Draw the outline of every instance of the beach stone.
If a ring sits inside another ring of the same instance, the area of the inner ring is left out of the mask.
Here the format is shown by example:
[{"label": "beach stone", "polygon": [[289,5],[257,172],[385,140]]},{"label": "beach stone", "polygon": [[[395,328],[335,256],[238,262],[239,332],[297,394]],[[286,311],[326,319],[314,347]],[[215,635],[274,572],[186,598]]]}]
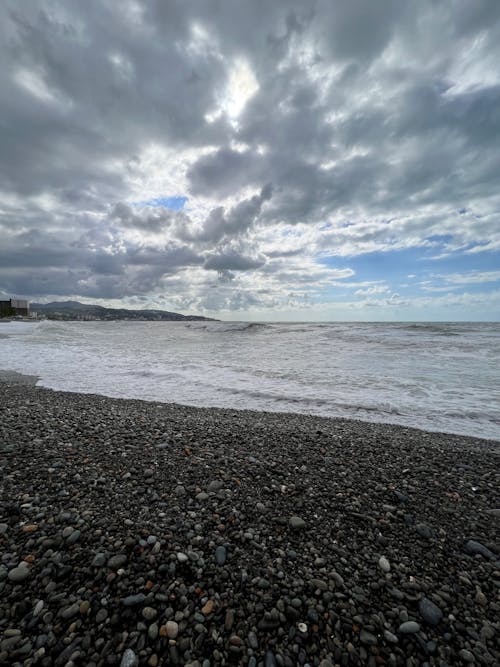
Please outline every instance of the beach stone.
[{"label": "beach stone", "polygon": [[108,615],[108,611],[104,608],[100,608],[96,615],[96,622],[99,624],[103,622],[107,619]]},{"label": "beach stone", "polygon": [[122,567],[127,563],[128,559],[125,554],[118,554],[113,556],[108,560],[107,565],[111,570],[117,570]]},{"label": "beach stone", "polygon": [[139,659],[136,655],[132,649],[129,648],[124,651],[120,664],[120,667],[137,667],[139,664]]},{"label": "beach stone", "polygon": [[61,611],[61,617],[66,620],[70,619],[74,617],[80,613],[80,607],[79,603],[75,603],[67,607]]},{"label": "beach stone", "polygon": [[0,536],[5,535],[8,529],[8,524],[4,523],[0,523]]},{"label": "beach stone", "polygon": [[464,546],[464,551],[470,555],[476,555],[478,554],[482,556],[486,559],[494,559],[495,557],[492,551],[491,551],[486,547],[482,544],[478,542],[473,540],[469,540]]},{"label": "beach stone", "polygon": [[91,564],[94,567],[102,567],[106,564],[108,557],[106,553],[97,553],[94,558]]},{"label": "beach stone", "polygon": [[415,525],[415,530],[420,537],[430,540],[433,537],[434,533],[431,527],[428,525],[424,523],[419,523]]},{"label": "beach stone", "polygon": [[423,597],[419,602],[419,612],[423,619],[428,625],[432,626],[436,626],[442,621],[443,615],[441,611],[437,605],[427,598]]},{"label": "beach stone", "polygon": [[268,650],[265,655],[265,659],[264,663],[265,667],[277,667],[277,664],[275,654],[270,650]]},{"label": "beach stone", "polygon": [[134,606],[138,605],[143,603],[145,599],[145,595],[143,593],[140,593],[136,594],[130,595],[122,599],[122,604],[127,607]]},{"label": "beach stone", "polygon": [[206,616],[212,613],[214,609],[214,604],[213,600],[209,599],[202,608],[201,610],[202,614]]},{"label": "beach stone", "polygon": [[16,583],[21,583],[25,581],[29,577],[30,573],[30,568],[21,565],[13,569],[8,572],[8,578],[11,582]]},{"label": "beach stone", "polygon": [[289,524],[292,529],[297,530],[302,530],[306,528],[306,522],[300,517],[296,516],[292,516],[289,520]]},{"label": "beach stone", "polygon": [[226,562],[227,556],[227,551],[225,547],[223,546],[218,546],[215,551],[215,560],[218,565],[221,566]]},{"label": "beach stone", "polygon": [[177,485],[174,490],[174,495],[178,497],[180,497],[186,495],[186,490],[184,486],[182,485]]},{"label": "beach stone", "polygon": [[390,572],[391,568],[391,566],[388,560],[385,556],[381,556],[378,562],[380,568],[383,572],[388,573]]},{"label": "beach stone", "polygon": [[147,620],[151,621],[157,616],[157,612],[156,609],[148,606],[147,606],[143,608],[142,613],[143,618]]},{"label": "beach stone", "polygon": [[80,539],[81,535],[81,531],[79,530],[74,530],[66,539],[66,543],[69,545],[74,544]]},{"label": "beach stone", "polygon": [[384,632],[384,636],[387,641],[391,643],[398,643],[399,639],[398,641],[398,637],[388,630],[385,630]]},{"label": "beach stone", "polygon": [[376,637],[365,629],[362,629],[360,633],[360,641],[364,644],[371,646],[375,646],[378,642]]},{"label": "beach stone", "polygon": [[177,552],[177,559],[179,563],[187,563],[189,559],[188,555],[183,552]]},{"label": "beach stone", "polygon": [[471,651],[470,651],[466,649],[462,649],[461,651],[460,649],[459,655],[460,659],[465,663],[475,663],[475,658]]},{"label": "beach stone", "polygon": [[170,639],[175,639],[178,635],[179,631],[179,627],[177,622],[173,621],[167,621],[166,626],[166,636]]},{"label": "beach stone", "polygon": [[420,626],[417,622],[413,621],[406,621],[400,625],[398,630],[400,634],[404,634],[406,635],[410,634],[414,634],[420,631]]},{"label": "beach stone", "polygon": [[213,480],[208,484],[207,488],[207,492],[216,492],[223,488],[224,484],[222,480]]},{"label": "beach stone", "polygon": [[[90,602],[87,600],[85,600],[81,602],[79,606],[79,610],[80,614],[85,615],[86,615],[90,608]],[[33,613],[34,613],[35,616],[35,613],[36,607]]]},{"label": "beach stone", "polygon": [[198,502],[204,502],[208,500],[209,498],[209,494],[205,492],[199,492],[195,497]]}]

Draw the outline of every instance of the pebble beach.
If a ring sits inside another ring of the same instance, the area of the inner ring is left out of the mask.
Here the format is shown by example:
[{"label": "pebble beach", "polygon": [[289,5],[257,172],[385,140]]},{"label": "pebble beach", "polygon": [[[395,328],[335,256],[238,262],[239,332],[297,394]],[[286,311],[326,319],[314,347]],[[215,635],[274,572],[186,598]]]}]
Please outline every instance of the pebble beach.
[{"label": "pebble beach", "polygon": [[188,665],[192,667],[231,664],[253,667],[359,665],[500,665],[499,531],[500,523],[499,442],[388,425],[301,415],[198,408],[51,391],[6,375],[0,385],[0,664],[13,666]]}]

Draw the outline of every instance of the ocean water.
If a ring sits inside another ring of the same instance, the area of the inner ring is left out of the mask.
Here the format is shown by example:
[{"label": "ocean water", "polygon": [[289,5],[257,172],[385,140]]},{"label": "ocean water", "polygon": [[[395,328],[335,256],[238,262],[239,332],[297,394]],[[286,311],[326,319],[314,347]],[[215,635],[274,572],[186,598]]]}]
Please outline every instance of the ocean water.
[{"label": "ocean water", "polygon": [[274,324],[207,322],[43,322],[0,322],[0,368],[40,376],[39,384],[54,389],[193,405],[304,413],[401,424],[426,429],[500,440],[500,324],[454,323],[376,323]]}]

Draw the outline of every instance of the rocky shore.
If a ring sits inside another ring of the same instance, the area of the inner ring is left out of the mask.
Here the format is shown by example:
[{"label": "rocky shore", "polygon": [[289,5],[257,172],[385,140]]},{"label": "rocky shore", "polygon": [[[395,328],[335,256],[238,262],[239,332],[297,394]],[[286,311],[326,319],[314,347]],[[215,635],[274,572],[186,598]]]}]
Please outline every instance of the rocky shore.
[{"label": "rocky shore", "polygon": [[18,384],[7,378],[0,386],[0,664],[16,666],[189,665],[196,667],[230,664],[266,667],[300,665],[499,665],[499,443],[392,426],[303,416],[195,408],[56,392]]}]

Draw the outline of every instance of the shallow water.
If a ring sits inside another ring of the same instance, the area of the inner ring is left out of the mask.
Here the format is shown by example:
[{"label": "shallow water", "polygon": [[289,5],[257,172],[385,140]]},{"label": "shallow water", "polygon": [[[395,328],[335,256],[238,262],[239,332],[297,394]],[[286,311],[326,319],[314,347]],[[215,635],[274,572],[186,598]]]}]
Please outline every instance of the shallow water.
[{"label": "shallow water", "polygon": [[500,440],[500,324],[466,323],[389,323],[271,324],[215,322],[67,322],[44,321],[39,323],[19,322],[0,323],[0,368],[39,376],[41,385],[55,389],[181,403],[192,405],[298,412],[396,423],[428,429]]}]

